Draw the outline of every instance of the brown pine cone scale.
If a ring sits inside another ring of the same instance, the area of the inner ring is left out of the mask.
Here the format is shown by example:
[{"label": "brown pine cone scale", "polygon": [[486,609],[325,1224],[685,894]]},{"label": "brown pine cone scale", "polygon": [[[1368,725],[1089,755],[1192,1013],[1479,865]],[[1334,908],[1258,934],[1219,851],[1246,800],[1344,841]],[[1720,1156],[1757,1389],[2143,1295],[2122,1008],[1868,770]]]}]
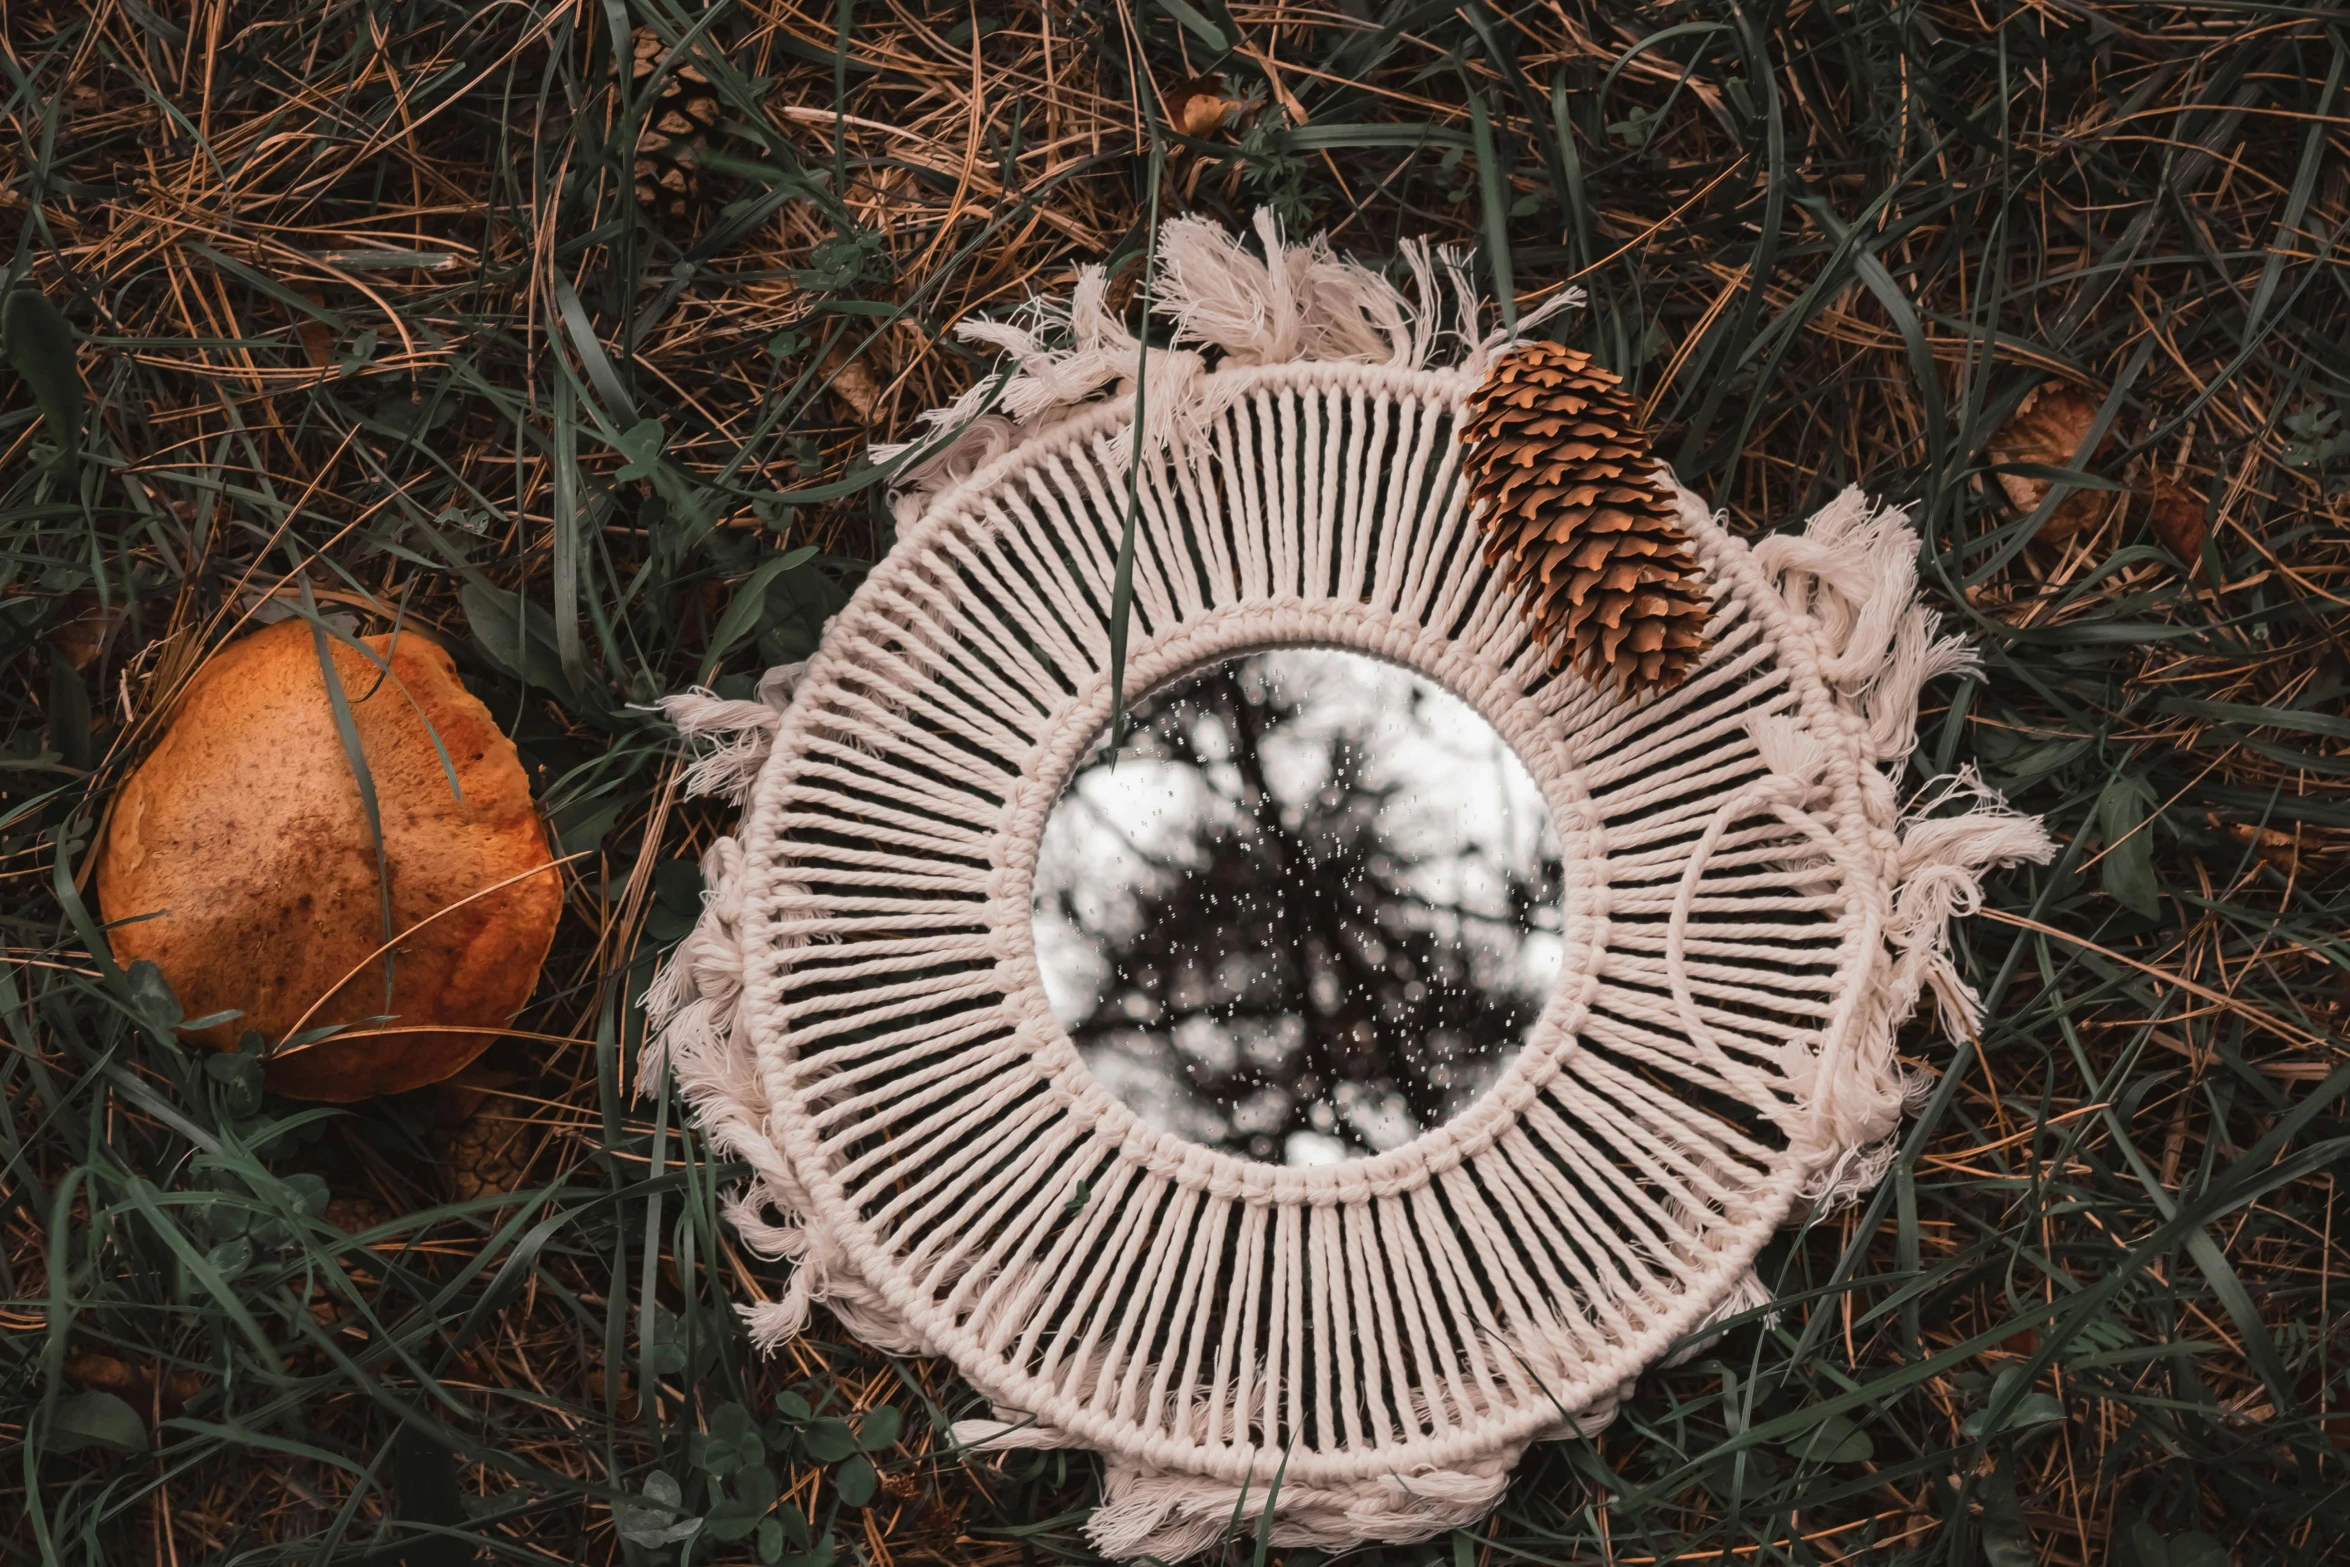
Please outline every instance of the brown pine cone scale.
[{"label": "brown pine cone scale", "polygon": [[[683,220],[694,202],[698,184],[697,154],[707,149],[720,120],[720,104],[704,72],[681,60],[663,78],[659,96],[646,112],[645,122],[638,137],[633,170],[635,193],[640,205],[670,220]],[[639,27],[631,38],[631,82],[641,93],[669,52],[666,41],[651,27]]]},{"label": "brown pine cone scale", "polygon": [[1672,491],[1617,377],[1576,349],[1534,342],[1506,353],[1466,403],[1464,475],[1487,537],[1486,560],[1501,567],[1556,668],[1572,662],[1594,683],[1626,694],[1678,685],[1703,652],[1710,604],[1691,543],[1680,527]]}]

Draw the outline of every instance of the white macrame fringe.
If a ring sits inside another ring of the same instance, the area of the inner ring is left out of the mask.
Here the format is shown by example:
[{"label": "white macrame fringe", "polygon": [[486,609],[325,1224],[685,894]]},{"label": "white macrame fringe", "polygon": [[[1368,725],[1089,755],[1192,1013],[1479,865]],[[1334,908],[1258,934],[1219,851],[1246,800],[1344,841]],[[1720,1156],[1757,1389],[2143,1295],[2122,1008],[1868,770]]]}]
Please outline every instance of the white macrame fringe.
[{"label": "white macrame fringe", "polygon": [[[897,479],[893,507],[901,530],[918,520],[936,497],[1023,442],[1044,435],[1097,401],[1141,392],[1143,457],[1184,447],[1228,407],[1234,382],[1217,380],[1213,367],[1313,362],[1377,365],[1401,371],[1434,368],[1448,353],[1466,378],[1481,378],[1494,356],[1543,321],[1582,302],[1581,289],[1563,289],[1508,328],[1484,328],[1485,304],[1470,279],[1466,254],[1407,240],[1401,253],[1413,287],[1409,296],[1376,270],[1336,255],[1325,237],[1286,243],[1271,212],[1261,210],[1254,221],[1262,256],[1220,226],[1195,218],[1172,219],[1160,230],[1157,277],[1148,285],[1147,308],[1174,327],[1174,345],[1148,351],[1108,305],[1108,273],[1098,264],[1082,267],[1068,304],[1036,299],[1026,309],[1028,324],[968,320],[956,329],[961,339],[1004,353],[1017,367],[985,379],[953,403],[921,416],[929,433],[914,442],[874,447],[873,457],[884,464],[922,453]],[[1133,461],[1135,433],[1130,427],[1112,446],[1120,466]]]},{"label": "white macrame fringe", "polygon": [[[639,1094],[654,1094],[666,1071],[717,1150],[750,1163],[755,1173],[747,1187],[725,1197],[722,1211],[739,1236],[756,1254],[796,1264],[781,1300],[738,1307],[756,1346],[770,1353],[806,1331],[814,1304],[825,1304],[856,1336],[885,1350],[925,1354],[929,1348],[855,1275],[834,1238],[812,1218],[804,1187],[765,1131],[766,1097],[753,1045],[740,1018],[743,971],[740,931],[742,847],[730,836],[716,839],[702,857],[703,913],[649,985],[642,1001],[649,1020],[636,1080]],[[707,745],[682,776],[688,796],[716,795],[743,805],[771,751],[778,727],[807,666],[803,662],[771,668],[758,682],[756,700],[728,700],[700,686],[662,700],[661,711],[688,741]]]},{"label": "white macrame fringe", "polygon": [[[1722,1325],[1739,1316],[1771,1305],[1774,1297],[1769,1287],[1751,1267],[1739,1274],[1731,1289],[1698,1326],[1700,1336],[1658,1363],[1668,1369],[1688,1363],[1706,1352],[1722,1335]],[[1762,1319],[1767,1326],[1775,1326],[1780,1317],[1775,1311]]]},{"label": "white macrame fringe", "polygon": [[[1940,616],[1919,597],[1916,569],[1917,540],[1904,509],[1874,506],[1858,488],[1847,488],[1818,512],[1801,533],[1769,536],[1754,543],[1751,559],[1803,620],[1817,647],[1820,670],[1872,765],[1860,774],[1874,817],[1894,824],[1898,839],[1892,898],[1881,929],[1892,958],[1879,994],[1870,998],[1839,1059],[1816,1058],[1798,1072],[1806,1110],[1795,1140],[1811,1157],[1815,1174],[1804,1191],[1823,1212],[1860,1197],[1881,1180],[1895,1152],[1892,1134],[1923,1088],[1901,1068],[1893,1037],[1930,989],[1945,1033],[1961,1041],[1981,1025],[1980,1002],[1949,956],[1949,921],[1980,909],[1984,871],[2027,861],[2046,863],[2055,846],[2038,820],[2017,812],[1971,768],[1926,786],[1904,811],[1893,802],[1894,785],[1916,745],[1916,720],[1923,684],[1942,675],[1979,673],[1979,659],[1960,637],[1939,635]],[[1754,737],[1774,775],[1795,798],[1809,794],[1827,758],[1823,747],[1791,726],[1768,736],[1758,724]]]},{"label": "white macrame fringe", "polygon": [[[1341,1485],[1299,1483],[1272,1473],[1239,1486],[1106,1454],[1101,1498],[1085,1527],[1090,1542],[1104,1555],[1119,1561],[1149,1557],[1170,1562],[1208,1551],[1230,1537],[1264,1537],[1271,1546],[1343,1550],[1367,1541],[1412,1543],[1478,1522],[1498,1504],[1519,1454],[1515,1451],[1457,1469],[1428,1466]],[[1069,1448],[1083,1445],[1050,1428],[1010,1419],[957,1421],[949,1434],[959,1447],[976,1452]],[[1603,1416],[1595,1425],[1577,1420],[1557,1435],[1588,1434],[1607,1422]]]},{"label": "white macrame fringe", "polygon": [[807,666],[803,661],[768,669],[757,684],[757,700],[729,700],[701,686],[662,699],[658,707],[687,741],[710,741],[711,749],[699,755],[682,777],[688,796],[719,795],[738,806],[744,803],[770,751],[784,712]]},{"label": "white macrame fringe", "polygon": [[1105,1556],[1123,1561],[1149,1556],[1169,1561],[1206,1552],[1234,1534],[1246,1539],[1263,1533],[1271,1546],[1344,1551],[1368,1540],[1402,1544],[1420,1541],[1481,1521],[1500,1502],[1517,1454],[1458,1469],[1428,1469],[1380,1476],[1340,1487],[1281,1484],[1273,1476],[1239,1487],[1113,1458],[1105,1463],[1102,1496],[1086,1526],[1089,1539]]},{"label": "white macrame fringe", "polygon": [[[1929,785],[1903,808],[1893,785],[1915,745],[1919,692],[1927,679],[1976,670],[1975,658],[1918,597],[1915,538],[1904,513],[1845,490],[1797,533],[1758,541],[1747,564],[1813,645],[1821,677],[1853,747],[1824,743],[1819,723],[1781,713],[1745,725],[1767,772],[1724,802],[1693,847],[1665,944],[1674,1006],[1692,1043],[1726,1077],[1760,1070],[1723,1050],[1699,1012],[1685,939],[1703,862],[1734,829],[1766,815],[1787,824],[1793,861],[1834,880],[1842,835],[1823,816],[1854,782],[1885,859],[1864,882],[1887,890],[1870,916],[1881,951],[1875,983],[1857,988],[1830,1054],[1789,1047],[1782,1129],[1810,1174],[1801,1191],[1819,1207],[1851,1200],[1883,1176],[1902,1112],[1918,1091],[1895,1054],[1895,1034],[1930,990],[1943,1028],[1960,1037],[1980,1024],[1980,1003],[1949,957],[1949,920],[1979,909],[1985,870],[2051,854],[2040,824],[2014,811],[1971,769]],[[1148,352],[1107,304],[1107,274],[1086,267],[1067,306],[1033,303],[1024,323],[966,323],[960,335],[1006,354],[1013,366],[931,416],[924,441],[875,452],[885,462],[919,450],[894,499],[902,528],[984,465],[1107,400],[1141,392],[1144,426],[1112,454],[1121,464],[1183,450],[1232,405],[1232,368],[1313,361],[1424,373],[1449,358],[1464,396],[1516,334],[1487,330],[1462,257],[1405,247],[1410,293],[1316,240],[1291,244],[1260,214],[1257,252],[1213,225],[1182,218],[1163,228],[1148,308],[1172,325],[1174,346]],[[648,1091],[666,1069],[719,1149],[750,1162],[754,1177],[725,1210],[748,1246],[795,1265],[782,1298],[742,1308],[755,1343],[770,1352],[805,1331],[819,1302],[861,1339],[905,1353],[935,1352],[855,1270],[768,1130],[766,1090],[742,1016],[741,849],[723,838],[705,856],[705,912],[645,997],[652,1024],[639,1078]],[[1334,1486],[1279,1483],[1269,1474],[1235,1484],[1110,1453],[1090,1537],[1110,1557],[1181,1559],[1268,1523],[1272,1545],[1341,1549],[1367,1540],[1416,1541],[1475,1522],[1497,1504],[1520,1448]],[[686,773],[687,790],[744,801],[764,767],[800,669],[772,670],[756,702],[730,702],[698,689],[662,704],[683,735],[708,746]],[[955,1440],[972,1449],[1082,1445],[1010,1409],[956,1427]],[[1769,1290],[1748,1269],[1713,1306],[1701,1329],[1769,1304]],[[1588,1433],[1605,1424],[1630,1382],[1542,1434]],[[1569,289],[1519,322],[1518,333],[1581,298]]]}]

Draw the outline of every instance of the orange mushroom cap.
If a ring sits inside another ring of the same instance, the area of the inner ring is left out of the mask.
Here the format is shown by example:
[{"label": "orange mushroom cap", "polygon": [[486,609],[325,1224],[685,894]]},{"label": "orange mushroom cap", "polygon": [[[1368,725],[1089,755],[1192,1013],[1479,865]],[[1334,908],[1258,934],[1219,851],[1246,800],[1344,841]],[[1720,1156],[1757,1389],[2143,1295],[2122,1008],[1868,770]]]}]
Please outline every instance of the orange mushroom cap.
[{"label": "orange mushroom cap", "polygon": [[[191,1018],[232,1010],[242,1015],[193,1035],[223,1050],[254,1029],[273,1046],[264,1077],[277,1093],[338,1103],[435,1083],[462,1069],[495,1039],[533,993],[561,908],[561,888],[517,752],[440,647],[414,632],[363,639],[389,669],[330,637],[333,664],[353,718],[380,815],[390,895],[389,997],[383,881],[357,778],[338,734],[315,638],[304,620],[275,624],[218,651],[187,684],[164,736],[119,791],[97,868],[97,890],[118,961],[155,961]],[[309,1045],[287,1044],[288,1034],[343,1023],[345,1031]]]}]

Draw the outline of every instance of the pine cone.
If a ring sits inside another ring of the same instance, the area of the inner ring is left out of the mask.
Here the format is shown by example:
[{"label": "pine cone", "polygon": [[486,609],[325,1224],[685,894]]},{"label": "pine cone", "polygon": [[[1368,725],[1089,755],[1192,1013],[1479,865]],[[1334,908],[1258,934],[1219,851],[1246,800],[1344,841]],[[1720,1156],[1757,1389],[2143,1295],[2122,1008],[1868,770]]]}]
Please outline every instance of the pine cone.
[{"label": "pine cone", "polygon": [[536,1141],[533,1128],[525,1118],[516,1116],[498,1091],[513,1081],[512,1075],[473,1067],[439,1086],[437,1144],[454,1196],[463,1201],[515,1191],[526,1182]]},{"label": "pine cone", "polygon": [[1618,378],[1575,349],[1533,342],[1503,356],[1466,404],[1464,473],[1488,536],[1486,560],[1502,566],[1508,587],[1521,591],[1537,637],[1551,649],[1554,667],[1573,661],[1596,684],[1637,692],[1669,687],[1682,680],[1703,650],[1710,605],[1691,544],[1680,528],[1662,463],[1653,455]]},{"label": "pine cone", "polygon": [[[650,108],[638,140],[633,173],[638,204],[671,220],[685,217],[697,191],[696,152],[707,147],[720,118],[718,101],[704,73],[681,60],[663,78],[659,97]],[[650,27],[639,27],[632,35],[632,84],[641,88],[652,76],[667,52],[666,42]]]},{"label": "pine cone", "polygon": [[504,1194],[520,1188],[527,1181],[530,1159],[526,1140],[527,1124],[509,1116],[478,1113],[449,1133],[446,1155],[452,1189],[459,1201]]}]

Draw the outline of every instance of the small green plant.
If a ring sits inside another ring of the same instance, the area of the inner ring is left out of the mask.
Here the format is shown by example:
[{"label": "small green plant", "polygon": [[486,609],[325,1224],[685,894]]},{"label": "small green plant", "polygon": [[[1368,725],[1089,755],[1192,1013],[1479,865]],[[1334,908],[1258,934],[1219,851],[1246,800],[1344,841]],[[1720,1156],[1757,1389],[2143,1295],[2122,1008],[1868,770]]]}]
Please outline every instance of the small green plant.
[{"label": "small green plant", "polygon": [[698,1526],[715,1541],[752,1541],[759,1562],[790,1567],[827,1567],[836,1553],[834,1529],[812,1535],[809,1518],[798,1503],[780,1500],[775,1464],[809,1464],[823,1470],[827,1499],[854,1510],[872,1503],[881,1481],[874,1457],[895,1445],[903,1428],[898,1410],[885,1404],[854,1418],[825,1412],[830,1390],[819,1390],[814,1404],[800,1391],[778,1393],[774,1416],[762,1422],[741,1403],[722,1403],[709,1413],[706,1430],[691,1439],[690,1459],[710,1483],[711,1501]]},{"label": "small green plant", "polygon": [[2350,427],[2344,427],[2341,408],[2312,403],[2288,416],[2283,423],[2288,436],[2283,457],[2287,464],[2331,480],[2330,488],[2338,491],[2350,484]]}]

